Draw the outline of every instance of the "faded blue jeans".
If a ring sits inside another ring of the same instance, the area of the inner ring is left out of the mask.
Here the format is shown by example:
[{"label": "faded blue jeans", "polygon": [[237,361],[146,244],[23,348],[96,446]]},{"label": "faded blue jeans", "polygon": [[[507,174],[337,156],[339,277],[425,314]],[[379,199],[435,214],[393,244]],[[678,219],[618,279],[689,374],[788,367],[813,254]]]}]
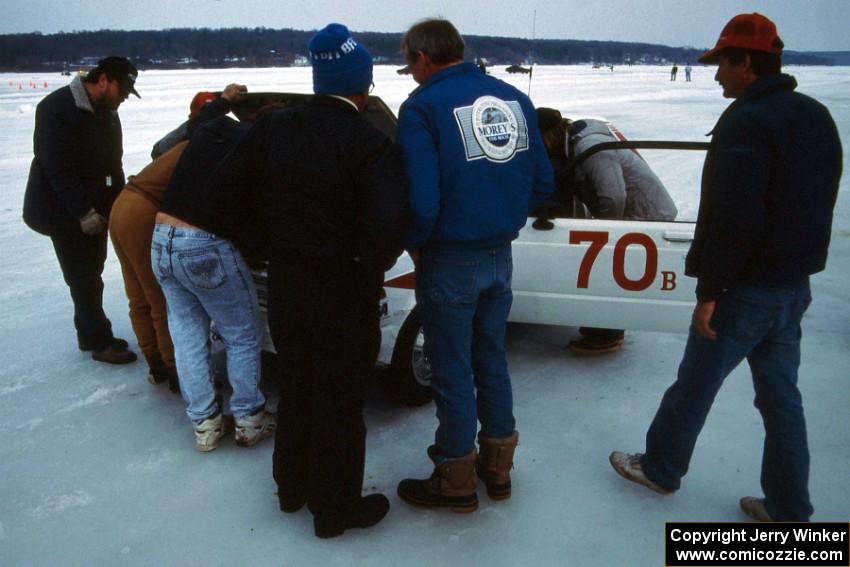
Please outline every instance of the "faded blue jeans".
[{"label": "faded blue jeans", "polygon": [[433,456],[436,462],[464,456],[474,449],[479,419],[482,435],[499,438],[511,436],[515,429],[511,383],[508,371],[504,344],[506,324],[512,301],[511,281],[512,275],[511,245],[507,244],[494,248],[469,250],[445,249],[430,246],[423,249],[417,272],[417,303],[421,312],[426,352],[432,368],[432,381],[439,424],[435,437],[436,451]]},{"label": "faded blue jeans", "polygon": [[158,224],[154,228],[151,253],[153,271],[163,290],[167,302],[168,324],[174,346],[176,363],[182,395],[187,404],[187,415],[195,424],[219,412],[210,364],[210,325],[212,321],[225,346],[228,378],[233,391],[230,401],[230,408],[236,420],[251,414],[264,407],[265,399],[259,388],[262,337],[257,296],[250,271],[244,259],[231,242],[203,230]]},{"label": "faded blue jeans", "polygon": [[767,511],[773,519],[780,521],[808,521],[813,511],[808,494],[809,456],[806,427],[801,396],[797,386],[800,359],[801,319],[811,301],[809,282],[807,278],[797,283],[777,285],[743,285],[727,291],[718,301],[711,325],[719,337],[713,341],[700,336],[691,330],[676,381],[666,392],[646,437],[646,452],[641,463],[646,475],[655,483],[672,490],[679,489],[681,479],[687,472],[694,446],[717,393],[725,378],[746,357],[751,369],[755,393],[755,405],[762,415],[765,431],[761,477]]}]

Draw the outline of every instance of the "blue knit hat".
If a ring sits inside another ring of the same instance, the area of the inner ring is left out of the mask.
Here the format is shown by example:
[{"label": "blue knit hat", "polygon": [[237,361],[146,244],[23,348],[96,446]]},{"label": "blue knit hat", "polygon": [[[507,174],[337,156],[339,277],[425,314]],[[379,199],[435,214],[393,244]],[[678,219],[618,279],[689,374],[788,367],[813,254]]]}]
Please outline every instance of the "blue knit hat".
[{"label": "blue knit hat", "polygon": [[373,61],[368,51],[352,37],[347,27],[337,23],[331,23],[312,37],[307,46],[309,51],[313,74],[313,89],[315,94],[327,94],[348,95],[368,92],[372,82]]}]

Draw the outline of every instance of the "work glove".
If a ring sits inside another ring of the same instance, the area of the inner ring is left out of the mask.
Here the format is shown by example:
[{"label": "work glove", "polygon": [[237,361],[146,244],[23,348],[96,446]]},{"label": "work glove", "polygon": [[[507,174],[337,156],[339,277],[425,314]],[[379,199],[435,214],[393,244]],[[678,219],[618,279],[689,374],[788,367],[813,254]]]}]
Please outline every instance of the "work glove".
[{"label": "work glove", "polygon": [[107,230],[108,224],[106,218],[101,215],[92,207],[84,216],[79,219],[80,226],[84,234],[91,236],[101,234]]}]

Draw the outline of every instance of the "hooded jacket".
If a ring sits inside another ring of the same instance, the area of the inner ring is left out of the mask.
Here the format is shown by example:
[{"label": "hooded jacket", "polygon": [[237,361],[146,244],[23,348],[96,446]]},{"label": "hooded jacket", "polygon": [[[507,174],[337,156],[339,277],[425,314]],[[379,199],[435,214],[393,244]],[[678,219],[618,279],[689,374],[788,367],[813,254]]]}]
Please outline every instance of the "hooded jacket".
[{"label": "hooded jacket", "polygon": [[740,283],[773,284],[797,281],[824,269],[830,240],[832,216],[842,170],[842,149],[836,126],[826,107],[808,96],[794,92],[797,82],[790,75],[779,74],[758,78],[723,113],[711,133],[713,137],[704,163],[700,203],[694,241],[686,259],[686,274],[698,278],[696,293],[699,302],[717,299],[724,291]]},{"label": "hooded jacket", "polygon": [[125,184],[122,162],[122,132],[118,113],[113,110],[94,110],[79,75],[67,86],[58,89],[44,98],[36,108],[34,136],[33,140],[34,156],[30,170],[24,199],[23,218],[27,225],[35,231],[49,235],[70,231],[81,231],[78,220],[92,208],[107,218],[115,199]]},{"label": "hooded jacket", "polygon": [[[591,196],[584,201],[595,218],[673,221],[677,214],[676,206],[663,184],[640,155],[631,150],[619,149],[601,151],[582,161],[576,169],[576,181],[585,189],[581,194]],[[598,144],[618,141],[605,122],[592,119],[584,119],[572,123],[567,133],[569,139],[568,152],[577,157]]]}]

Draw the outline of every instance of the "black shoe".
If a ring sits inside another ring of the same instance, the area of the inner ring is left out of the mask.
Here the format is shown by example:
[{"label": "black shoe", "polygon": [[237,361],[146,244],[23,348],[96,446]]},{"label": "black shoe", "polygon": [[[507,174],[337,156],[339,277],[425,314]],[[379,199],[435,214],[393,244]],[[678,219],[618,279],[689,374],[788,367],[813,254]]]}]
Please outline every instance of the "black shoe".
[{"label": "black shoe", "polygon": [[156,385],[164,383],[168,380],[168,371],[166,367],[160,363],[160,364],[153,366],[149,366],[149,371],[147,379],[148,383],[152,385]]},{"label": "black shoe", "polygon": [[91,356],[93,360],[113,364],[124,364],[131,363],[137,360],[137,355],[133,352],[125,348],[121,349],[109,344],[105,349],[101,350],[93,351]]},{"label": "black shoe", "polygon": [[278,497],[280,510],[286,513],[293,513],[297,512],[306,504],[307,500],[306,492],[298,491],[291,493],[286,493],[278,489]]},{"label": "black shoe", "polygon": [[169,390],[173,393],[180,394],[180,390],[179,381],[176,369],[166,367],[163,363],[154,367],[149,367],[148,382],[153,385],[158,385],[167,382]]},{"label": "black shoe", "polygon": [[[127,341],[121,338],[111,337],[107,346],[112,346],[120,350],[126,350],[129,345]],[[86,352],[97,350],[96,349],[95,345],[86,340],[78,338],[78,346],[81,351]]]},{"label": "black shoe", "polygon": [[179,382],[178,374],[177,374],[176,369],[173,373],[169,373],[168,380],[168,387],[171,392],[179,395],[181,392]]},{"label": "black shoe", "polygon": [[621,349],[624,342],[624,331],[619,330],[595,329],[579,328],[582,338],[568,342],[568,348],[575,354],[581,356],[604,354],[615,352]]},{"label": "black shoe", "polygon": [[378,493],[363,497],[351,508],[347,510],[324,510],[314,516],[314,532],[317,537],[324,539],[336,537],[342,534],[346,529],[355,528],[367,528],[375,525],[381,521],[389,511],[390,505],[389,500],[383,495]]}]

